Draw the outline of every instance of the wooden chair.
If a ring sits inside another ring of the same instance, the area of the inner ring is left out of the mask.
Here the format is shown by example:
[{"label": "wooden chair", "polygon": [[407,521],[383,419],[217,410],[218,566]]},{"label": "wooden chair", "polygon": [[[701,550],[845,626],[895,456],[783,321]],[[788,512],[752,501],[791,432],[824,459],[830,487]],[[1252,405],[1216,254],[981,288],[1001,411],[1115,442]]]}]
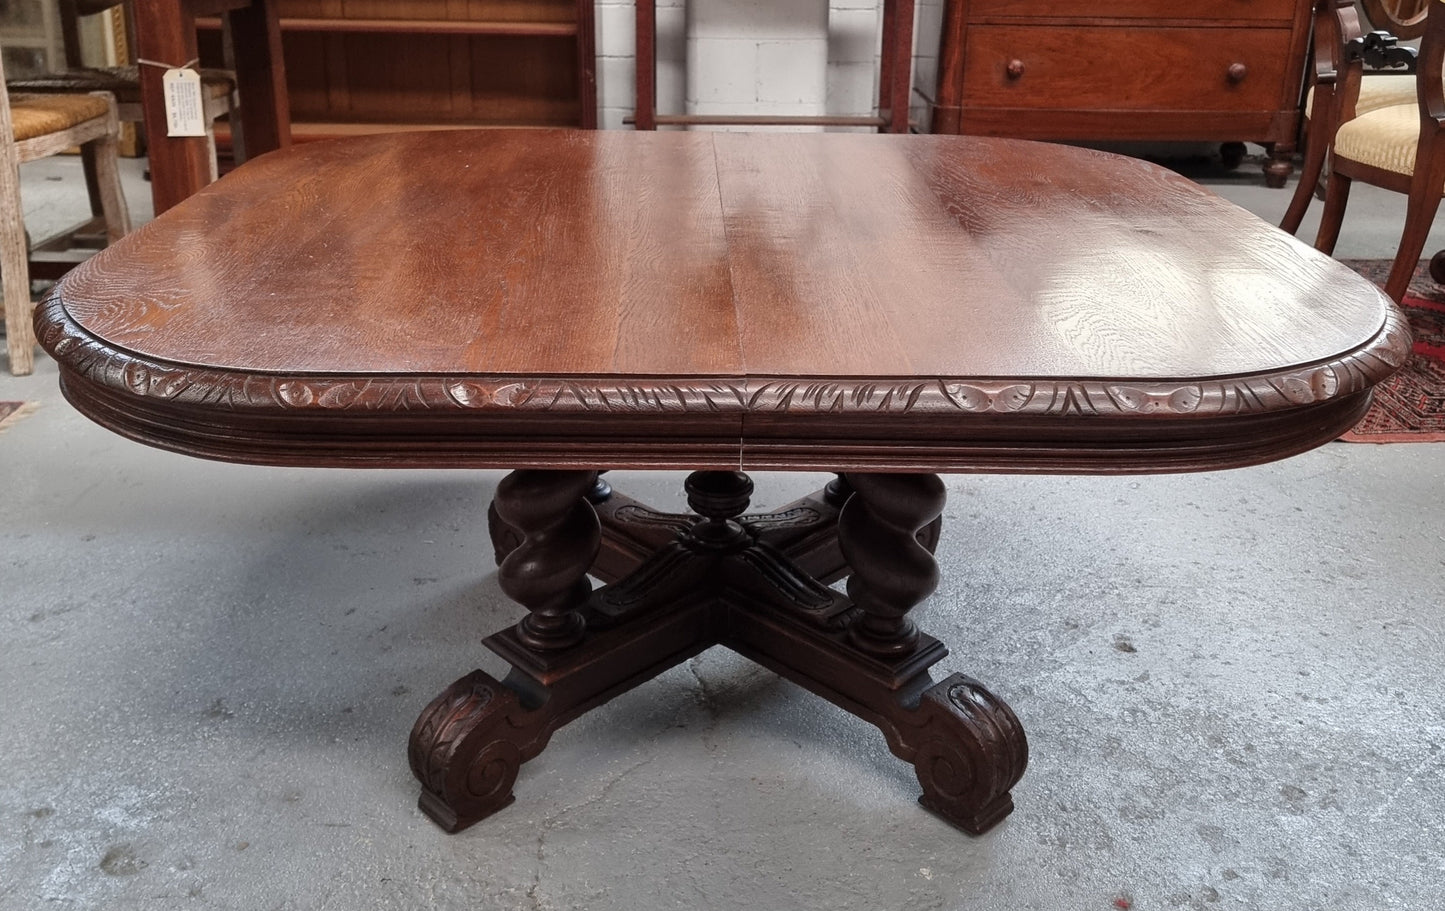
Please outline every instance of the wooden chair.
[{"label": "wooden chair", "polygon": [[[1379,30],[1363,35],[1354,0],[1321,0],[1315,5],[1312,84],[1306,97],[1304,113],[1304,159],[1298,185],[1279,227],[1296,234],[1314,195],[1320,195],[1321,180],[1332,139],[1342,121],[1385,107],[1415,103],[1415,49],[1397,47],[1395,34]],[[1344,111],[1344,82],[1351,58],[1359,63],[1359,77],[1351,111]],[[1412,36],[1423,30],[1423,15]],[[1387,72],[1400,68],[1406,72]]]},{"label": "wooden chair", "polygon": [[[12,91],[27,93],[78,93],[102,91],[112,94],[116,100],[119,120],[130,123],[143,123],[138,64],[110,67],[86,67],[82,59],[79,35],[80,18],[99,14],[122,4],[127,0],[58,0],[67,70],[60,72],[43,74],[13,81]],[[220,117],[232,113],[235,106],[236,84],[234,74],[227,70],[201,69],[203,116],[206,121],[212,180],[218,177],[214,123]],[[87,161],[86,171],[91,193],[92,215],[101,216],[99,195],[95,187],[93,166]],[[179,66],[188,61],[166,61]],[[234,147],[239,150],[243,144],[237,142]]]},{"label": "wooden chair", "polygon": [[0,66],[0,195],[0,285],[3,289],[6,338],[11,373],[20,375],[33,371],[34,332],[31,323],[31,292],[27,245],[19,191],[19,164],[61,153],[78,145],[94,149],[98,187],[109,241],[118,239],[129,230],[129,215],[119,182],[117,143],[119,127],[114,99],[106,93],[37,95],[9,94]]},{"label": "wooden chair", "polygon": [[[1315,245],[1321,251],[1331,254],[1337,241],[1352,183],[1357,180],[1407,195],[1406,221],[1385,290],[1396,301],[1403,299],[1445,189],[1445,87],[1441,76],[1445,61],[1445,0],[1431,0],[1422,35],[1413,101],[1359,113],[1356,107],[1363,64],[1358,55],[1346,56],[1347,43],[1339,45],[1336,90],[1342,94],[1337,104],[1340,120],[1329,147],[1330,170],[1323,214]],[[1353,12],[1347,9],[1334,17],[1346,37]],[[1445,262],[1438,255],[1432,263],[1432,273],[1444,270]]]}]

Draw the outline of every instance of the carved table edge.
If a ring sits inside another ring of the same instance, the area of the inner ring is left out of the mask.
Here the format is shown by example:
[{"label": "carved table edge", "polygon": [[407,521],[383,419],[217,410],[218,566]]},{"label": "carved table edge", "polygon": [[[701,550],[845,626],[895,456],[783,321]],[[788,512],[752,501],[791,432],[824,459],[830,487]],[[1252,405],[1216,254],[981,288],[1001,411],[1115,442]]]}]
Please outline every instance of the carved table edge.
[{"label": "carved table edge", "polygon": [[62,282],[36,307],[37,339],[71,377],[93,385],[160,404],[217,411],[256,411],[274,415],[334,412],[547,415],[754,415],[823,416],[889,414],[935,417],[950,415],[1036,416],[1204,418],[1283,411],[1362,393],[1404,364],[1412,342],[1403,312],[1391,304],[1380,329],[1359,347],[1327,359],[1264,373],[1176,380],[1033,378],[808,378],[786,377],[574,376],[258,373],[150,359],[105,341],[80,325],[64,306]]}]

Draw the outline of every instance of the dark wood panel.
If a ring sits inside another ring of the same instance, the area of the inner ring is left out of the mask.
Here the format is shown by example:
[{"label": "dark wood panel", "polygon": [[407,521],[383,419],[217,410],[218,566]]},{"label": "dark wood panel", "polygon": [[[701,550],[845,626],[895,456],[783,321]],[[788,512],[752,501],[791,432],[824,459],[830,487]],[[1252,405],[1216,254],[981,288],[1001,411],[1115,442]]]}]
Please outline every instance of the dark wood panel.
[{"label": "dark wood panel", "polygon": [[293,118],[298,120],[316,118],[331,108],[332,102],[329,96],[328,59],[328,36],[313,34],[283,34],[283,54],[286,62],[287,80]]},{"label": "dark wood panel", "polygon": [[[280,23],[281,30],[289,32],[320,32],[393,34],[397,33],[463,35],[511,35],[568,37],[576,34],[576,24],[570,20],[552,21],[490,20],[354,19],[319,17],[315,18],[290,18]],[[214,31],[220,29],[220,19],[198,20],[198,29]]]},{"label": "dark wood panel", "polygon": [[590,5],[572,0],[415,0],[284,0],[282,26],[294,118],[310,123],[505,126],[595,126],[596,95]]},{"label": "dark wood panel", "polygon": [[[341,0],[340,16],[353,19],[482,20],[528,22],[560,22],[575,21],[577,8],[575,0],[403,0]],[[304,15],[290,10],[290,4],[297,0],[287,0],[281,9],[288,15]]]},{"label": "dark wood panel", "polygon": [[576,51],[573,42],[546,38],[503,38],[479,37],[468,40],[471,84],[465,99],[470,104],[470,116],[479,119],[555,125],[576,124],[581,116],[577,90],[579,77]]},{"label": "dark wood panel", "polygon": [[580,119],[576,49],[571,39],[507,36],[466,37],[431,35],[330,35],[289,33],[284,36],[287,59],[299,61],[288,69],[294,118],[305,122],[347,121],[363,123],[446,123],[488,125],[573,125]]}]

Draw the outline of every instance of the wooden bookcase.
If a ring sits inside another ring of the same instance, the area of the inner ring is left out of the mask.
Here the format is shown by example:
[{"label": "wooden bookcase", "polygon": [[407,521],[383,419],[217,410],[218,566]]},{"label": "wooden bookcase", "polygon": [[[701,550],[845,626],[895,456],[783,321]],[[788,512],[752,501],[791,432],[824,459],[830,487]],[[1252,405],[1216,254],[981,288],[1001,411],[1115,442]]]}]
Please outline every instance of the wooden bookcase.
[{"label": "wooden bookcase", "polygon": [[[404,128],[543,126],[596,127],[596,95],[593,0],[281,0],[281,27],[294,132],[299,139]],[[203,47],[212,55],[219,55],[219,20],[203,22]]]}]

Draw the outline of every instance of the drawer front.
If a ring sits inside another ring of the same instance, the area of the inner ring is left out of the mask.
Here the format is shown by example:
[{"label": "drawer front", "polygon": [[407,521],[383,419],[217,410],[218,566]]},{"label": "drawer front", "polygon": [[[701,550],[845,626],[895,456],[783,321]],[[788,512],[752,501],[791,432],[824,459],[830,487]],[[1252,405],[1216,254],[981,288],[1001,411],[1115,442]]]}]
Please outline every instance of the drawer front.
[{"label": "drawer front", "polygon": [[1009,17],[1033,19],[1077,19],[1100,18],[1145,19],[1291,21],[1303,0],[1215,0],[1205,3],[1187,3],[1182,0],[1090,0],[1084,3],[1077,0],[970,0],[967,17],[971,21]]},{"label": "drawer front", "polygon": [[963,105],[1004,108],[1075,110],[1118,110],[1264,111],[1282,107],[1291,35],[1290,29],[1132,28],[1104,28],[977,26],[968,29],[963,66]]}]

